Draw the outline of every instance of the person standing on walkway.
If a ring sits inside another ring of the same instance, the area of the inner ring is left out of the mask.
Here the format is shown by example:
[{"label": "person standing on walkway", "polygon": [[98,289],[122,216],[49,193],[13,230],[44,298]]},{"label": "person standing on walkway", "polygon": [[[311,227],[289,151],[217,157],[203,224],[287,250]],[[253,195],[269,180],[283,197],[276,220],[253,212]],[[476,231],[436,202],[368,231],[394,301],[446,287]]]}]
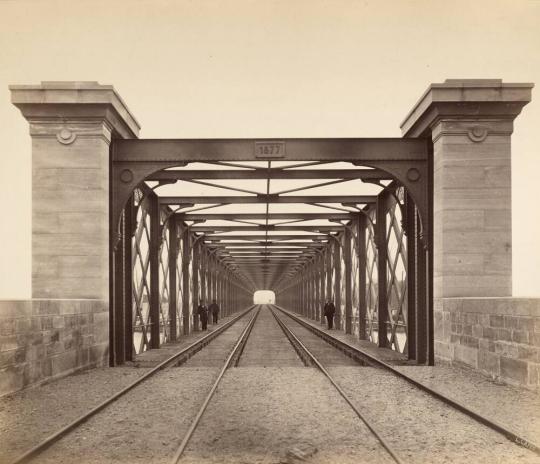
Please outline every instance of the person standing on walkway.
[{"label": "person standing on walkway", "polygon": [[207,330],[208,314],[208,308],[204,305],[204,301],[201,300],[199,304],[197,309],[197,313],[199,316],[200,321],[201,325],[201,330]]},{"label": "person standing on walkway", "polygon": [[335,306],[333,302],[329,300],[327,300],[324,306],[324,314],[327,320],[328,330],[333,329],[333,322],[335,311]]},{"label": "person standing on walkway", "polygon": [[220,308],[215,299],[214,299],[209,307],[209,311],[212,315],[213,324],[217,324],[218,323],[218,319]]}]

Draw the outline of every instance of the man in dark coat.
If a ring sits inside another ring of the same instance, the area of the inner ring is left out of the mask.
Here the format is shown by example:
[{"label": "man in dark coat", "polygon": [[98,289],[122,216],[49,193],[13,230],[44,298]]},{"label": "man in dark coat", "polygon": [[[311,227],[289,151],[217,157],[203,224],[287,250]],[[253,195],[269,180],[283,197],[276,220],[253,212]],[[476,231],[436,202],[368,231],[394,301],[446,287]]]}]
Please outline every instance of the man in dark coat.
[{"label": "man in dark coat", "polygon": [[217,324],[218,322],[218,317],[220,309],[215,299],[214,299],[209,307],[209,311],[212,315],[213,324]]},{"label": "man in dark coat", "polygon": [[197,313],[199,316],[200,321],[201,325],[201,330],[207,330],[208,314],[208,308],[205,306],[203,301],[201,301],[197,309]]},{"label": "man in dark coat", "polygon": [[324,306],[324,314],[327,320],[328,330],[333,329],[333,322],[335,311],[335,306],[332,301],[328,300],[327,300]]}]

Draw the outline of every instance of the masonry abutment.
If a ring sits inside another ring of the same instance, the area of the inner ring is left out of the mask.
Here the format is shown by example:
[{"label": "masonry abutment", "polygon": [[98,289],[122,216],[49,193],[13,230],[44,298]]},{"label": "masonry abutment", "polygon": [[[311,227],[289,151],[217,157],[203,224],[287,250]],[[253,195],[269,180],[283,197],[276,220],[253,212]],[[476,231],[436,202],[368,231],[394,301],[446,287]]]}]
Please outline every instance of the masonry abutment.
[{"label": "masonry abutment", "polygon": [[[36,356],[29,356],[23,369],[29,373],[24,376],[30,384],[48,377],[61,375],[84,367],[107,364],[109,340],[109,169],[110,162],[109,147],[113,138],[137,138],[139,129],[138,124],[112,86],[89,82],[43,82],[39,85],[10,85],[12,101],[29,123],[32,146],[32,288],[31,315]],[[45,346],[52,340],[55,349]]]},{"label": "masonry abutment", "polygon": [[520,335],[519,325],[530,326],[540,319],[539,304],[527,304],[524,299],[512,299],[511,150],[511,138],[514,120],[531,98],[532,84],[504,83],[500,80],[452,80],[439,84],[432,84],[405,119],[401,126],[404,137],[430,137],[433,143],[433,206],[434,298],[435,350],[437,357],[466,364],[487,374],[513,383],[537,387],[540,383],[540,365],[529,357],[519,354],[539,349],[537,337]]}]

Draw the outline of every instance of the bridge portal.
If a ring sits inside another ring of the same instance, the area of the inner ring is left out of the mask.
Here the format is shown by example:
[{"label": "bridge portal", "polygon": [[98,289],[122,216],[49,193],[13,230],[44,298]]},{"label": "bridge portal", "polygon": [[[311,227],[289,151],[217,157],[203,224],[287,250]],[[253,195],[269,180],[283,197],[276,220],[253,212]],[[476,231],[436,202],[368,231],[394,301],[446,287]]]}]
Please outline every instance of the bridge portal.
[{"label": "bridge portal", "polygon": [[[537,303],[511,299],[511,137],[514,120],[531,98],[532,84],[511,84],[496,80],[449,80],[430,86],[402,123],[402,138],[290,139],[139,139],[140,125],[113,87],[92,82],[44,82],[39,85],[11,86],[12,102],[29,122],[32,145],[32,301],[1,303],[10,322],[24,352],[10,364],[3,391],[11,391],[42,380],[92,366],[120,365],[198,331],[197,306],[218,299],[225,318],[250,305],[254,291],[271,288],[279,305],[320,324],[324,302],[330,298],[336,305],[336,327],[343,333],[416,364],[433,364],[437,358],[459,362],[507,381],[532,386],[540,384],[540,365],[520,348],[539,349]],[[220,194],[185,194],[181,186],[189,183]],[[294,187],[279,188],[285,180]]]}]

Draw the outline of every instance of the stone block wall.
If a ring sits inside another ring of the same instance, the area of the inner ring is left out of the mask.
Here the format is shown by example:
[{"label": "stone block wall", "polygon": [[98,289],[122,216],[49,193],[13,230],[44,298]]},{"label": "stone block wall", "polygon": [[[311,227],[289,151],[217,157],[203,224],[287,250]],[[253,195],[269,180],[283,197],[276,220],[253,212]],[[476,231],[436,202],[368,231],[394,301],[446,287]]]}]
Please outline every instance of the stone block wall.
[{"label": "stone block wall", "polygon": [[435,353],[438,358],[466,365],[494,378],[508,383],[534,389],[540,388],[540,299],[516,298],[447,298],[437,299],[435,303]]},{"label": "stone block wall", "polygon": [[48,380],[61,377],[79,370],[108,364],[108,343],[109,323],[108,302],[99,300],[34,299],[36,300],[23,300],[0,301],[0,396]]}]

